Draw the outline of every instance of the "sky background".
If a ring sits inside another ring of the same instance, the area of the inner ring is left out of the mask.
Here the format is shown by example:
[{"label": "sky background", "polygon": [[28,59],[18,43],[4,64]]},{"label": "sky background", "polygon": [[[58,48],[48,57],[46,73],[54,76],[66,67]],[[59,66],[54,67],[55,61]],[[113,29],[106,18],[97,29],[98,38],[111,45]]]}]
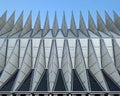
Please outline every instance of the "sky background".
[{"label": "sky background", "polygon": [[61,27],[62,21],[63,11],[65,12],[67,24],[69,28],[70,25],[71,15],[72,10],[73,11],[77,28],[79,27],[79,23],[80,11],[81,11],[84,17],[84,19],[87,27],[88,21],[88,12],[89,10],[91,14],[94,19],[94,20],[96,24],[96,11],[98,11],[102,17],[105,22],[105,18],[104,14],[105,10],[108,12],[112,19],[113,19],[113,9],[120,17],[120,0],[0,0],[0,17],[7,9],[7,19],[9,18],[13,11],[16,11],[15,21],[17,20],[19,15],[20,15],[23,10],[24,12],[24,24],[31,10],[32,12],[32,25],[34,25],[35,21],[39,11],[40,11],[41,22],[41,26],[43,27],[46,16],[47,10],[49,14],[50,27],[52,27],[54,18],[54,14],[56,10],[58,19],[59,27]]}]

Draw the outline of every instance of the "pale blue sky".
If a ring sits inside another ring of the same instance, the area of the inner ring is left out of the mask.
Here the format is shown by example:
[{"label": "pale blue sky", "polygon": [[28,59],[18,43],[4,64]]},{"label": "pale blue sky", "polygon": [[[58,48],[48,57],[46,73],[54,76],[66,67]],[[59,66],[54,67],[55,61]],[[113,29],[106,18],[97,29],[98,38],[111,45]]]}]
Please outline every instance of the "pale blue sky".
[{"label": "pale blue sky", "polygon": [[28,16],[30,11],[32,10],[33,25],[34,25],[38,11],[40,11],[41,17],[41,24],[43,28],[45,17],[47,11],[49,12],[50,26],[52,27],[54,15],[55,10],[57,13],[58,18],[59,22],[59,26],[61,27],[63,12],[64,10],[66,14],[67,23],[69,27],[70,26],[71,12],[73,11],[75,18],[75,20],[78,28],[79,24],[79,15],[81,10],[82,12],[87,26],[88,15],[87,17],[88,11],[89,10],[95,21],[96,24],[96,11],[98,11],[104,20],[104,11],[106,10],[113,19],[113,10],[116,11],[119,16],[120,16],[120,0],[0,0],[0,17],[4,12],[4,11],[8,10],[8,12],[7,19],[11,15],[14,10],[16,11],[16,18],[14,19],[17,19],[23,9],[24,12],[24,24]]}]

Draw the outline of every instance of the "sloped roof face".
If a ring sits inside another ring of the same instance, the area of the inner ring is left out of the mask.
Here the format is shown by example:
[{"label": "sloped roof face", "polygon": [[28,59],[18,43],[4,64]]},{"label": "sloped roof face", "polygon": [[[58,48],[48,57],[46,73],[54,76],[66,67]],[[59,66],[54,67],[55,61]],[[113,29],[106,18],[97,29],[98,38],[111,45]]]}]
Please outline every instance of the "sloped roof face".
[{"label": "sloped roof face", "polygon": [[[106,11],[105,14],[105,22],[97,11],[97,22],[96,24],[89,11],[88,16],[88,28],[87,28],[82,14],[80,11],[80,23],[78,28],[75,22],[76,19],[72,11],[71,17],[71,23],[67,24],[66,20],[65,13],[63,13],[62,25],[59,25],[59,18],[55,12],[53,24],[51,29],[50,24],[50,18],[48,13],[47,13],[45,21],[43,28],[41,27],[40,16],[40,11],[37,17],[32,29],[32,13],[31,11],[26,22],[23,26],[23,19],[24,13],[22,12],[17,21],[14,20],[15,16],[15,12],[13,12],[7,22],[6,19],[6,11],[0,18],[0,92],[13,92],[13,93],[17,92],[21,94],[25,92],[36,92],[40,93],[49,92],[69,92],[86,93],[93,92],[97,93],[120,92],[120,17],[114,11],[114,22]],[[70,27],[67,26],[70,25]]]}]

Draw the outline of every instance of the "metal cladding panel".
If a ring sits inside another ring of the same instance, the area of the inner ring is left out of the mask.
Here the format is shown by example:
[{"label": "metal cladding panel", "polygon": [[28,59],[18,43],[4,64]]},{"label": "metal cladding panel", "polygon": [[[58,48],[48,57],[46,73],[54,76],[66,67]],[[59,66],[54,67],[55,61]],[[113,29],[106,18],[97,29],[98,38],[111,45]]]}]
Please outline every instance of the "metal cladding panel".
[{"label": "metal cladding panel", "polygon": [[96,79],[104,89],[102,89],[107,91],[108,89],[107,90],[107,86],[104,79],[103,75],[99,66],[99,63],[97,57],[95,53],[95,51],[93,47],[92,41],[90,40],[89,39],[89,43],[88,47],[89,45],[88,52],[88,57],[89,55],[88,60],[89,65],[88,63],[88,65],[91,72],[94,76]]},{"label": "metal cladding panel", "polygon": [[40,78],[41,78],[42,75],[46,66],[44,65],[46,64],[45,61],[45,53],[44,44],[44,40],[41,40],[39,45],[39,49],[38,50],[36,59],[35,64],[34,72],[33,77],[34,78],[36,79],[33,79],[32,86],[32,90],[34,90],[38,83]]},{"label": "metal cladding panel", "polygon": [[101,42],[101,52],[102,56],[101,54],[102,60],[102,67],[104,71],[108,74],[109,74],[109,75],[118,85],[119,87],[120,85],[120,77],[119,79],[120,76],[118,72],[112,59],[107,49],[104,41],[102,39]]},{"label": "metal cladding panel", "polygon": [[61,65],[63,73],[67,87],[70,92],[71,89],[71,81],[72,67],[72,63],[70,53],[68,42],[68,40],[64,40],[64,44],[63,48],[62,59]]},{"label": "metal cladding panel", "polygon": [[85,88],[85,90],[89,91],[87,90],[89,90],[87,77],[86,68],[84,59],[83,54],[81,47],[80,41],[78,40],[76,40],[76,44],[75,55],[75,68],[78,74],[79,78],[80,78],[82,83]]},{"label": "metal cladding panel", "polygon": [[31,53],[32,55],[31,48],[31,40],[29,40],[26,48],[22,62],[22,64],[18,73],[15,84],[13,90],[17,90],[18,88],[21,84],[24,79],[24,77],[25,79],[27,74],[28,76],[28,72],[29,74],[31,67],[32,69],[32,57]]},{"label": "metal cladding panel", "polygon": [[119,28],[120,22],[120,17],[114,11],[114,20],[112,20],[110,16],[105,12],[106,22],[105,24],[104,21],[97,11],[97,26],[94,21],[89,11],[88,16],[88,28],[87,28],[83,17],[80,11],[80,23],[78,28],[75,22],[76,18],[75,19],[74,15],[72,11],[70,26],[68,26],[66,21],[65,12],[63,12],[63,17],[61,27],[60,29],[59,21],[56,11],[55,14],[53,23],[52,28],[50,26],[48,12],[47,13],[44,26],[41,28],[40,17],[40,11],[32,28],[32,14],[31,11],[26,22],[23,27],[23,19],[24,13],[22,12],[17,20],[14,24],[15,11],[6,22],[6,11],[0,18],[0,92],[6,92],[15,93],[19,92],[19,94],[28,93],[32,93],[33,94],[37,92],[42,94],[43,93],[52,93],[56,92],[65,93],[65,92],[70,93],[74,92],[79,94],[84,93],[99,93],[120,92],[120,49],[120,26]]},{"label": "metal cladding panel", "polygon": [[114,58],[116,67],[120,72],[120,62],[119,64],[120,60],[119,62],[120,58],[120,49],[119,51],[120,48],[118,44],[114,38],[112,42],[113,42],[114,54]]},{"label": "metal cladding panel", "polygon": [[59,68],[61,68],[61,66],[62,54],[64,42],[64,39],[57,39],[56,42],[58,53],[59,64]]},{"label": "metal cladding panel", "polygon": [[7,48],[6,48],[8,44],[7,42],[9,41],[5,40],[4,41],[2,45],[1,44],[0,53],[0,72],[3,70],[6,63],[6,57],[7,53],[6,52]]},{"label": "metal cladding panel", "polygon": [[18,68],[19,62],[18,61],[19,57],[18,59],[19,44],[19,41],[17,40],[15,44],[15,47],[13,48],[9,58],[7,62],[5,63],[7,63],[1,75],[0,80],[2,83],[1,82],[0,87],[3,86],[6,81],[10,78],[11,78],[11,77],[15,72]]},{"label": "metal cladding panel", "polygon": [[54,90],[53,89],[54,83],[55,85],[55,81],[57,74],[59,66],[58,57],[58,55],[56,46],[56,42],[54,39],[52,42],[50,55],[49,58],[48,69],[49,79],[49,83],[50,91]]}]

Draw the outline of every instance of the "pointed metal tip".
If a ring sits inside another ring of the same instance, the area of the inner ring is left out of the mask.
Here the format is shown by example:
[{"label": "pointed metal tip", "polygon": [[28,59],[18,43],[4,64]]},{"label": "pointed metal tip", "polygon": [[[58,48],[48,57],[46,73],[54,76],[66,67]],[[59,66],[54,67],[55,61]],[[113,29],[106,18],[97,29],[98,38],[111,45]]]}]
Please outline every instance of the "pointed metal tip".
[{"label": "pointed metal tip", "polygon": [[88,9],[88,14],[90,14],[90,11]]},{"label": "pointed metal tip", "polygon": [[31,10],[28,16],[27,21],[30,17],[32,21],[32,12]]},{"label": "pointed metal tip", "polygon": [[20,15],[20,18],[22,16],[23,18],[24,12],[23,10]]},{"label": "pointed metal tip", "polygon": [[5,17],[6,19],[7,13],[7,9],[0,18],[3,17]]},{"label": "pointed metal tip", "polygon": [[37,15],[37,19],[41,18],[40,17],[40,10]]},{"label": "pointed metal tip", "polygon": [[30,15],[32,16],[32,11],[30,11]]},{"label": "pointed metal tip", "polygon": [[57,13],[55,11],[54,20],[54,24],[57,20],[58,23],[57,17]]},{"label": "pointed metal tip", "polygon": [[47,10],[46,16],[46,20],[49,19],[49,14]]},{"label": "pointed metal tip", "polygon": [[45,36],[50,28],[49,21],[48,10],[46,16],[46,17],[44,25],[44,29],[43,36]]},{"label": "pointed metal tip", "polygon": [[50,15],[49,14],[49,12],[47,10],[46,16]]},{"label": "pointed metal tip", "polygon": [[97,9],[96,12],[97,13],[99,13]]},{"label": "pointed metal tip", "polygon": [[24,11],[22,11],[21,14],[24,14]]},{"label": "pointed metal tip", "polygon": [[66,22],[66,18],[64,10],[63,12],[63,17],[62,22]]},{"label": "pointed metal tip", "polygon": [[32,14],[32,10],[31,9],[30,14]]},{"label": "pointed metal tip", "polygon": [[72,13],[72,18],[74,18],[74,14],[72,10],[71,15]]},{"label": "pointed metal tip", "polygon": [[74,14],[73,9],[71,12],[73,16]]},{"label": "pointed metal tip", "polygon": [[73,18],[74,20],[74,15],[72,11],[71,16],[71,22],[72,20]]},{"label": "pointed metal tip", "polygon": [[13,17],[11,16],[15,17],[15,11],[13,11],[12,15],[9,17]]},{"label": "pointed metal tip", "polygon": [[100,12],[96,11],[98,17],[99,14],[99,13]]},{"label": "pointed metal tip", "polygon": [[105,11],[105,15],[109,16],[108,15],[108,14],[106,10]]},{"label": "pointed metal tip", "polygon": [[88,11],[88,19],[92,17],[90,11]]},{"label": "pointed metal tip", "polygon": [[97,15],[97,19],[100,18],[100,15],[98,11],[96,11]]},{"label": "pointed metal tip", "polygon": [[16,11],[14,9],[13,13],[14,15]]},{"label": "pointed metal tip", "polygon": [[113,10],[114,18],[116,17],[114,16],[119,17],[117,13]]},{"label": "pointed metal tip", "polygon": [[80,16],[82,13],[82,11],[80,11]]},{"label": "pointed metal tip", "polygon": [[89,11],[88,12],[88,25],[92,19],[92,17]]},{"label": "pointed metal tip", "polygon": [[83,18],[82,12],[80,10],[80,18]]},{"label": "pointed metal tip", "polygon": [[49,17],[49,14],[47,10],[46,19],[50,18]]},{"label": "pointed metal tip", "polygon": [[81,9],[80,12],[81,13],[82,13]]},{"label": "pointed metal tip", "polygon": [[40,16],[40,11],[38,11],[38,16]]},{"label": "pointed metal tip", "polygon": [[65,11],[63,11],[63,17],[65,17]]},{"label": "pointed metal tip", "polygon": [[57,12],[55,10],[55,14],[54,18],[57,18]]},{"label": "pointed metal tip", "polygon": [[9,19],[12,17],[15,18],[15,10],[11,15]]},{"label": "pointed metal tip", "polygon": [[113,10],[113,14],[115,12],[116,14],[115,10]]},{"label": "pointed metal tip", "polygon": [[7,10],[3,13],[6,14],[7,14]]},{"label": "pointed metal tip", "polygon": [[55,15],[57,15],[57,11],[55,11]]}]

